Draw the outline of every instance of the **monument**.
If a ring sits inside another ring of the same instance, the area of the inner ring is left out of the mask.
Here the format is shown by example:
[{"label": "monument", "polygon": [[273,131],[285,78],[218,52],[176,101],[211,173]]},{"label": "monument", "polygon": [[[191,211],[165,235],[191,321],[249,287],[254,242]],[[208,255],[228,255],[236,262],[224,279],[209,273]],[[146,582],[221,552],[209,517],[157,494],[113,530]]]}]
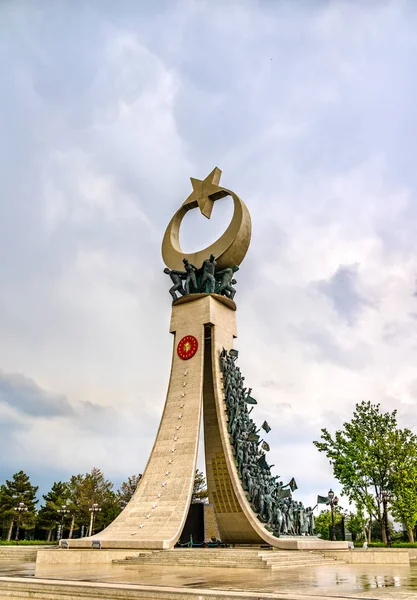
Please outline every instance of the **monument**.
[{"label": "monument", "polygon": [[[251,219],[246,205],[234,192],[220,185],[221,171],[216,167],[204,180],[191,179],[193,190],[169,222],[162,243],[162,256],[166,266],[164,272],[171,280],[172,309],[170,331],[174,336],[171,372],[165,405],[155,442],[140,483],[133,497],[121,513],[106,529],[91,537],[61,541],[61,545],[72,548],[90,548],[98,544],[103,548],[170,549],[179,540],[190,506],[196,465],[201,419],[203,414],[206,470],[209,500],[215,508],[220,538],[227,544],[264,544],[287,549],[318,549],[329,545],[314,537],[313,511],[291,497],[297,487],[294,478],[285,486],[272,474],[267,459],[269,444],[258,435],[261,429],[265,434],[271,429],[266,422],[258,429],[251,416],[255,401],[237,364],[238,352],[233,348],[236,332],[235,276],[248,250],[251,236]],[[182,251],[179,240],[181,222],[188,211],[198,207],[205,217],[210,218],[214,202],[230,196],[234,205],[233,217],[225,232],[214,244],[198,252],[187,254]],[[331,549],[348,547],[345,542],[333,542]]]}]

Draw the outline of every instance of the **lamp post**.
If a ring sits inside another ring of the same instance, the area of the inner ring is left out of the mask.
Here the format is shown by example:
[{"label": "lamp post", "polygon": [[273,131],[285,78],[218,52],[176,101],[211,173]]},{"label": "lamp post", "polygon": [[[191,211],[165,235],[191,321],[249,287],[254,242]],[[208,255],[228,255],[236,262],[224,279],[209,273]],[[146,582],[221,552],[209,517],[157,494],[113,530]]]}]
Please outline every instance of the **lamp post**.
[{"label": "lamp post", "polygon": [[93,534],[94,530],[94,524],[96,513],[101,511],[101,507],[99,507],[98,503],[93,503],[89,510],[91,514],[90,518],[89,535],[90,536]]},{"label": "lamp post", "polygon": [[391,547],[392,541],[391,542],[391,537],[389,529],[388,512],[387,507],[388,499],[388,494],[386,490],[382,490],[381,493],[381,498],[383,506],[383,519],[386,536],[386,539],[388,547]]},{"label": "lamp post", "polygon": [[61,516],[60,529],[58,536],[57,534],[57,539],[61,538],[63,534],[63,528],[65,516],[66,514],[70,513],[70,509],[68,509],[66,504],[63,504],[61,508],[57,510],[58,514],[59,512]]},{"label": "lamp post", "polygon": [[336,497],[332,489],[330,489],[328,493],[329,504],[331,509],[332,529],[332,533],[331,537],[332,541],[336,541],[335,521],[334,508],[334,507],[338,505],[339,500],[337,496]]},{"label": "lamp post", "polygon": [[18,542],[19,537],[19,533],[22,515],[22,513],[29,511],[24,502],[19,502],[15,508],[14,506],[14,510],[17,512],[18,516],[17,521],[17,525],[15,537],[15,541]]}]

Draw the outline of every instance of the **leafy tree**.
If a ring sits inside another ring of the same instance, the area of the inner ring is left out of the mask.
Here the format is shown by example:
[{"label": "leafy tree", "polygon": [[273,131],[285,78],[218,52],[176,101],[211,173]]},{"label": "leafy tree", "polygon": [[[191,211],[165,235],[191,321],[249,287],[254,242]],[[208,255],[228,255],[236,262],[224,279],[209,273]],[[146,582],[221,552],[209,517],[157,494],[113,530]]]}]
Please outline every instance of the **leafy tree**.
[{"label": "leafy tree", "polygon": [[[331,539],[330,536],[331,527],[332,523],[331,510],[323,510],[314,520],[316,534],[320,534],[320,538],[327,540]],[[342,521],[343,512],[340,506],[334,506],[334,520],[336,526]]]},{"label": "leafy tree", "polygon": [[67,505],[70,512],[69,514],[71,518],[70,528],[68,536],[70,540],[72,538],[75,527],[80,524],[81,516],[82,488],[84,477],[83,475],[73,475],[68,483],[66,484],[68,493]]},{"label": "leafy tree", "polygon": [[133,496],[137,488],[142,477],[142,474],[134,475],[128,477],[127,481],[122,483],[120,488],[117,491],[117,499],[122,509],[126,506]]},{"label": "leafy tree", "polygon": [[207,490],[205,477],[203,473],[197,469],[195,475],[193,491],[192,498],[192,503],[197,503],[206,502],[208,497],[208,490]]},{"label": "leafy tree", "polygon": [[[406,497],[399,484],[399,478],[396,474],[400,466],[404,481],[406,480],[404,466],[414,462],[417,451],[417,439],[409,429],[400,430],[397,426],[396,412],[381,413],[379,404],[374,405],[369,402],[363,402],[356,405],[352,420],[343,424],[343,429],[335,433],[334,438],[326,429],[322,429],[321,441],[314,441],[315,446],[328,457],[333,467],[334,476],[343,485],[342,494],[347,496],[351,502],[366,508],[367,512],[377,520],[382,534],[382,540],[386,542],[381,491],[391,492],[395,498]],[[412,523],[414,513],[409,508],[408,515],[408,524]],[[417,497],[415,495],[413,503],[417,510]]]},{"label": "leafy tree", "polygon": [[[37,500],[36,499],[36,494],[39,487],[31,485],[29,476],[21,470],[13,475],[11,480],[6,480],[6,483],[1,486],[0,497],[0,513],[3,519],[9,522],[7,541],[11,539],[13,528],[16,524],[16,542],[19,537],[19,530],[20,526],[27,528],[33,527],[35,523],[36,509]],[[27,510],[20,512],[14,509],[22,502]]]},{"label": "leafy tree", "polygon": [[395,467],[391,473],[392,480],[390,497],[392,514],[396,520],[402,523],[407,534],[410,542],[414,542],[414,528],[417,522],[417,439],[408,429],[396,431],[395,440],[395,450],[396,458]]},{"label": "leafy tree", "polygon": [[365,538],[366,534],[364,516],[363,512],[359,511],[356,513],[350,512],[346,517],[346,525],[347,529],[351,532],[353,540],[359,540]]},{"label": "leafy tree", "polygon": [[54,483],[53,484],[51,489],[43,498],[45,502],[38,512],[38,523],[39,527],[48,531],[47,541],[51,540],[53,530],[62,520],[62,514],[57,511],[61,510],[63,505],[67,503],[67,499],[69,496],[68,484],[59,481]]},{"label": "leafy tree", "polygon": [[[117,502],[117,497],[113,490],[113,483],[105,478],[101,470],[94,467],[91,472],[84,475],[79,475],[71,477],[69,484],[70,496],[70,510],[74,510],[74,523],[88,525],[88,530],[90,536],[93,532],[93,528],[99,530],[111,522],[120,511],[120,508]],[[98,504],[99,511],[95,512],[89,509]]]},{"label": "leafy tree", "polygon": [[[384,541],[385,528],[385,524],[383,522],[383,527],[381,530],[381,524],[375,520],[370,523],[371,532],[371,537],[372,541]],[[394,531],[393,523],[390,521],[388,521],[388,525],[390,533],[391,538],[393,537]]]}]

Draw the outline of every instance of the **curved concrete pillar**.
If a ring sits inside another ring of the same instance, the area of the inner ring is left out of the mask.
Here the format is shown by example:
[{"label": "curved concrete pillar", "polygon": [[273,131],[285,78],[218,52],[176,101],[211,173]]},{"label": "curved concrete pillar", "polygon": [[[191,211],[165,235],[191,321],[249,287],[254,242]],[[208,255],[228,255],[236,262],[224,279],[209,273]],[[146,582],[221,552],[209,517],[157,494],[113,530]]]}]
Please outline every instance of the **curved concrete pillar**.
[{"label": "curved concrete pillar", "polygon": [[[170,330],[174,335],[174,341],[171,373],[165,406],[153,448],[141,481],[133,497],[118,517],[105,529],[94,536],[80,539],[68,540],[70,548],[91,547],[93,541],[100,541],[103,548],[131,548],[168,549],[174,546],[182,532],[191,500],[196,466],[202,407],[204,411],[204,426],[206,469],[209,498],[215,508],[221,539],[226,543],[267,544],[282,548],[305,549],[322,548],[327,544],[313,538],[277,538],[268,531],[251,508],[240,481],[229,436],[220,361],[221,349],[231,350],[236,333],[236,306],[231,300],[215,294],[196,294],[181,298],[173,305]],[[185,336],[194,336],[198,343],[198,351],[188,360],[181,359],[177,352],[178,343]],[[331,549],[346,548],[347,542],[332,542]]]}]

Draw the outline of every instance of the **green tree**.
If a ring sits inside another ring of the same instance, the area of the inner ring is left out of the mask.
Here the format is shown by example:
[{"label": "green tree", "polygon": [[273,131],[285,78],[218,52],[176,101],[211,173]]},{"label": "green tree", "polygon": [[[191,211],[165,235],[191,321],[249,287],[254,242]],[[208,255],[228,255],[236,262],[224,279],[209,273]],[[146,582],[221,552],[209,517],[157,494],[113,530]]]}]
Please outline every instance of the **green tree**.
[{"label": "green tree", "polygon": [[[75,520],[79,524],[88,525],[88,531],[89,535],[105,526],[110,523],[121,510],[118,504],[116,495],[113,490],[113,483],[105,478],[101,470],[94,467],[91,472],[84,475],[73,476],[69,483],[69,488],[71,492],[71,507],[74,507],[75,515]],[[89,510],[98,508],[100,510]]]},{"label": "green tree", "polygon": [[142,477],[142,474],[134,475],[128,477],[128,480],[122,483],[120,487],[117,491],[117,499],[122,509],[126,506],[133,496],[137,488]]},{"label": "green tree", "polygon": [[395,448],[396,458],[395,469],[392,470],[391,476],[392,480],[390,497],[392,514],[395,519],[402,523],[410,542],[414,542],[414,528],[417,522],[417,438],[408,430],[397,430],[395,438]]},{"label": "green tree", "polygon": [[53,531],[62,520],[65,524],[66,517],[59,512],[66,503],[69,496],[68,484],[58,481],[60,482],[54,482],[51,489],[47,494],[43,495],[44,505],[39,509],[37,519],[38,526],[42,529],[48,530],[47,541],[51,540]]},{"label": "green tree", "polygon": [[208,496],[208,492],[205,477],[203,473],[197,469],[195,475],[193,491],[192,498],[192,503],[197,503],[206,502]]},{"label": "green tree", "polygon": [[363,512],[359,511],[356,513],[351,512],[347,514],[345,522],[345,527],[349,530],[352,535],[352,539],[356,541],[357,540],[364,539],[366,534],[364,518]]},{"label": "green tree", "polygon": [[[383,541],[386,541],[381,491],[391,492],[394,497],[405,497],[398,484],[398,478],[395,474],[401,464],[407,464],[409,455],[415,456],[417,449],[416,438],[409,429],[399,430],[397,424],[396,411],[382,413],[379,404],[374,405],[369,402],[363,402],[356,405],[352,420],[343,424],[343,429],[338,431],[332,436],[326,429],[322,429],[321,436],[322,441],[314,442],[319,451],[325,453],[333,467],[334,476],[343,485],[342,494],[347,496],[351,502],[364,507],[371,517],[375,518],[379,524]],[[413,522],[409,511],[409,523]],[[413,504],[417,505],[417,495]]]},{"label": "green tree", "polygon": [[[21,470],[13,475],[11,480],[6,480],[6,483],[1,486],[0,497],[0,513],[3,519],[8,520],[9,526],[7,540],[10,541],[12,534],[13,528],[16,524],[16,534],[15,536],[16,542],[19,538],[19,531],[21,526],[28,528],[33,528],[36,516],[36,505],[38,501],[36,498],[38,487],[31,484],[29,476]],[[21,504],[24,506],[25,510],[21,512],[15,509]]]},{"label": "green tree", "polygon": [[[327,509],[322,511],[314,520],[316,534],[319,535],[323,539],[327,540],[331,539],[331,534],[330,536],[332,521],[331,510]],[[338,525],[342,520],[343,512],[340,506],[334,506],[334,517],[335,525]]]},{"label": "green tree", "polygon": [[71,519],[70,524],[70,528],[68,536],[71,540],[75,528],[81,524],[82,514],[81,506],[82,500],[82,487],[84,479],[84,475],[73,475],[67,484],[68,496],[67,505],[70,512],[69,515]]}]

